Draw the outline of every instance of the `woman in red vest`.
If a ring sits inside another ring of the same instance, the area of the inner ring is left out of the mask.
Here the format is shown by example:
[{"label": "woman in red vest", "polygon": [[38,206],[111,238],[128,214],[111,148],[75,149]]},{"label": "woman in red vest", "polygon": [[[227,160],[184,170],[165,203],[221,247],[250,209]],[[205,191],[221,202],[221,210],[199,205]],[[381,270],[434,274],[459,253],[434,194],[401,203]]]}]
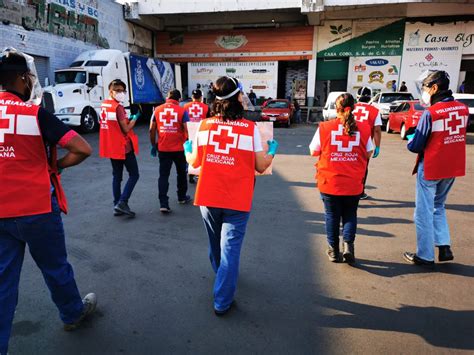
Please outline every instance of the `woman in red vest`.
[{"label": "woman in red vest", "polygon": [[255,169],[262,174],[272,162],[278,146],[277,141],[268,141],[269,148],[268,152],[263,151],[260,135],[255,123],[243,118],[243,101],[241,87],[236,79],[229,77],[220,77],[213,88],[216,98],[213,108],[214,117],[202,120],[194,143],[188,140],[184,145],[187,160],[194,168],[201,167],[194,204],[200,206],[210,244],[210,260],[216,275],[214,287],[214,310],[216,315],[220,316],[228,312],[232,305],[238,277],[240,253],[252,202],[255,180]]},{"label": "woman in red vest", "polygon": [[335,262],[340,260],[339,238],[341,221],[343,225],[343,260],[349,263],[355,263],[354,243],[357,225],[357,210],[360,197],[363,191],[363,182],[368,161],[373,149],[373,144],[371,138],[371,131],[369,127],[356,121],[353,115],[355,101],[351,94],[346,93],[339,96],[336,100],[337,117],[332,120],[320,123],[317,131],[309,147],[312,156],[320,156],[317,165],[317,185],[324,203],[328,246],[327,254],[330,261]]},{"label": "woman in red vest", "polygon": [[[137,155],[139,150],[138,143],[138,138],[132,130],[140,114],[132,115],[129,120],[122,104],[126,97],[126,84],[119,79],[115,79],[109,85],[110,97],[102,103],[101,107],[100,122],[100,150],[99,154],[101,158],[110,158],[113,170],[114,215],[117,216],[126,214],[131,217],[135,217],[135,212],[131,211],[128,205],[128,201],[139,178],[139,172],[135,152]],[[129,178],[122,192],[121,185],[124,166],[129,174]]]}]

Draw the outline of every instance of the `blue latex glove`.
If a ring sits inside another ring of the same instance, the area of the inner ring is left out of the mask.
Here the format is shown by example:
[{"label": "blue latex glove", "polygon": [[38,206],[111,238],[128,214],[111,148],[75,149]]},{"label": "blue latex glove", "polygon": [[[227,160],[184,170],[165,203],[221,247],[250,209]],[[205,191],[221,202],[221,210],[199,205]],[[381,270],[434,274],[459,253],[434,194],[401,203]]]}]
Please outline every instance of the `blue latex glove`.
[{"label": "blue latex glove", "polygon": [[151,146],[150,153],[151,156],[153,157],[157,157],[157,150],[156,146]]},{"label": "blue latex glove", "polygon": [[192,144],[193,145],[191,140],[187,140],[183,145],[184,150],[185,154],[192,154],[193,148]]},{"label": "blue latex glove", "polygon": [[410,140],[412,140],[414,138],[415,134],[414,132],[413,134],[407,135],[407,139]]},{"label": "blue latex glove", "polygon": [[135,114],[130,116],[130,120],[133,121],[139,120],[137,119],[142,115],[140,114],[142,113],[138,112]]},{"label": "blue latex glove", "polygon": [[380,147],[377,146],[375,149],[375,150],[372,157],[375,158],[377,158],[380,152]]},{"label": "blue latex glove", "polygon": [[268,148],[267,154],[270,155],[275,156],[276,153],[278,149],[279,144],[278,143],[276,140],[267,140]]}]

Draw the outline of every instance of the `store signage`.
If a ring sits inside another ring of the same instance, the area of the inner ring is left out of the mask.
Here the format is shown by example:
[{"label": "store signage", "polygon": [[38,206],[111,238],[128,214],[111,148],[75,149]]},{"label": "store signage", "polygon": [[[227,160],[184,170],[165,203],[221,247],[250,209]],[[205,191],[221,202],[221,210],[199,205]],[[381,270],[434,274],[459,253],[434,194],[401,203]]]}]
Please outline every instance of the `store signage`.
[{"label": "store signage", "polygon": [[216,45],[220,47],[225,49],[230,50],[236,49],[245,46],[248,42],[248,41],[245,35],[231,35],[227,36],[218,36],[215,42]]},{"label": "store signage", "polygon": [[370,66],[383,66],[387,64],[388,64],[388,60],[380,58],[374,58],[376,59],[371,59],[366,61],[365,63]]}]

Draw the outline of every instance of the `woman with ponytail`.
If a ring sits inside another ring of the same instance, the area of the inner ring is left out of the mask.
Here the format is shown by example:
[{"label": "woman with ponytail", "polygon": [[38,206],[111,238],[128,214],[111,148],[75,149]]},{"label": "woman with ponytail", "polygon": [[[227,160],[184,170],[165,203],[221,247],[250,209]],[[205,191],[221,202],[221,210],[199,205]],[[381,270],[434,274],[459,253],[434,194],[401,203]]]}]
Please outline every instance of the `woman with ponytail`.
[{"label": "woman with ponytail", "polygon": [[317,183],[325,209],[325,216],[328,247],[327,252],[330,261],[337,262],[341,260],[339,235],[342,221],[343,246],[342,259],[349,264],[355,263],[354,243],[357,225],[357,210],[360,196],[363,190],[363,182],[368,160],[373,150],[370,128],[356,121],[353,115],[354,99],[351,94],[346,93],[339,96],[336,100],[336,106],[337,118],[326,122],[321,122],[309,147],[312,156],[319,156],[319,160],[316,165],[317,169]]},{"label": "woman with ponytail", "polygon": [[214,313],[220,316],[228,312],[234,303],[234,295],[236,288],[239,268],[240,252],[250,212],[255,182],[255,171],[264,172],[271,163],[279,144],[275,141],[268,141],[268,152],[263,151],[260,134],[255,123],[244,118],[243,94],[238,80],[230,77],[220,77],[212,89],[216,97],[213,106],[213,117],[201,121],[197,136],[194,142],[188,140],[184,145],[187,161],[195,168],[200,167],[201,169],[195,196],[195,205],[200,206],[202,216],[209,239],[209,254],[212,268],[216,274],[214,289]]}]

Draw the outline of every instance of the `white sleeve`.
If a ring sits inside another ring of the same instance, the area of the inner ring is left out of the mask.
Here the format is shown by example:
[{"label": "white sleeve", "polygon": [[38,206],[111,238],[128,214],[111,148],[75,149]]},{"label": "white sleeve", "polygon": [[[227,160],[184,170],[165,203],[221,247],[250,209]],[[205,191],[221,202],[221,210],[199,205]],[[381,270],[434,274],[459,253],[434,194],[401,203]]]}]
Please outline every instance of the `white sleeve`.
[{"label": "white sleeve", "polygon": [[199,141],[199,132],[201,131],[201,127],[203,123],[203,121],[200,121],[199,125],[195,138],[193,142],[193,151],[198,149],[199,144],[198,139]]},{"label": "white sleeve", "polygon": [[319,152],[321,151],[321,146],[320,137],[319,128],[318,128],[309,146],[310,151]]},{"label": "white sleeve", "polygon": [[373,151],[374,150],[374,146],[373,142],[371,138],[369,138],[367,143],[366,148],[367,152]]},{"label": "white sleeve", "polygon": [[259,131],[257,125],[255,125],[254,132],[254,152],[259,152],[263,151],[261,136]]},{"label": "white sleeve", "polygon": [[374,126],[382,126],[382,121],[380,113],[379,112],[375,120]]}]

